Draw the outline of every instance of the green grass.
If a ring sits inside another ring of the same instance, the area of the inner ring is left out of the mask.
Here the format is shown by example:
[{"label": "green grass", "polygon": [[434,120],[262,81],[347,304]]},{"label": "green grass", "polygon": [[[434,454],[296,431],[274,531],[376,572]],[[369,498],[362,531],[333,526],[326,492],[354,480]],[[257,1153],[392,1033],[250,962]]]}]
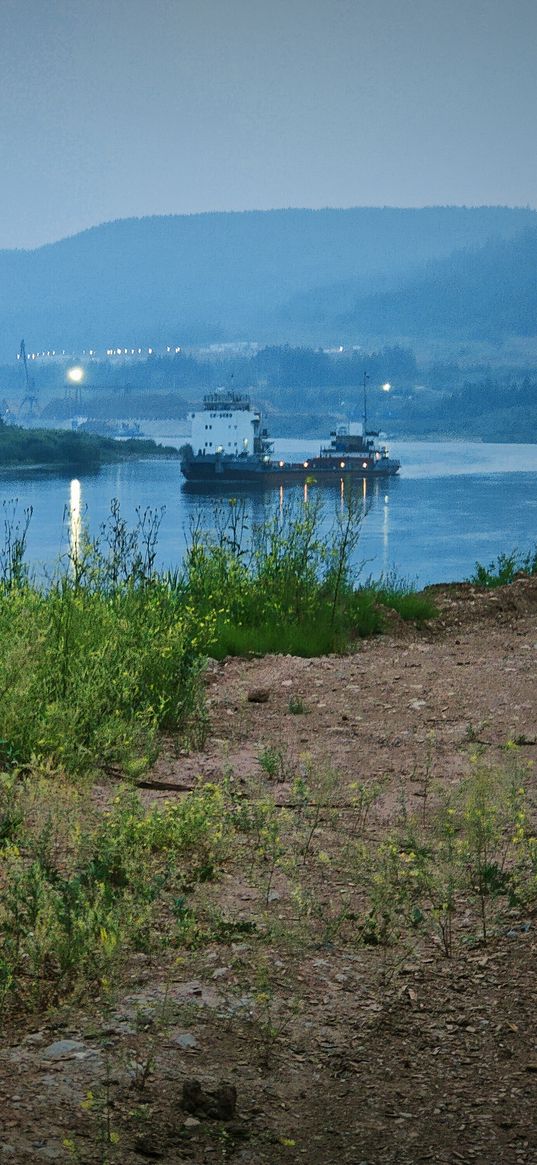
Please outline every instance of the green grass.
[{"label": "green grass", "polygon": [[178,451],[172,448],[163,448],[151,440],[130,439],[122,442],[92,434],[64,430],[30,429],[8,425],[0,420],[0,466],[18,465],[61,466],[81,468],[91,468],[107,462],[144,457],[178,457]]},{"label": "green grass", "polygon": [[122,789],[104,812],[93,803],[89,790],[80,792],[33,769],[24,776],[0,776],[0,844],[2,895],[0,906],[0,1017],[5,1006],[29,1009],[41,1007],[92,983],[102,991],[119,973],[132,951],[150,952],[165,947],[183,947],[195,938],[195,918],[186,898],[197,884],[214,878],[231,845],[233,830],[222,791],[209,784],[176,803],[145,809],[135,791]]},{"label": "green grass", "polygon": [[138,529],[128,530],[115,501],[109,519],[95,541],[82,537],[81,545],[46,588],[30,582],[24,559],[29,513],[17,521],[16,510],[4,507],[5,547],[0,552],[0,763],[9,769],[33,764],[80,778],[113,768],[135,779],[155,760],[162,732],[177,734],[193,745],[203,740],[206,722],[200,674],[205,657],[278,653],[308,657],[347,651],[357,639],[382,632],[388,607],[417,622],[434,616],[433,605],[392,578],[384,583],[357,586],[349,562],[351,540],[348,526],[337,527],[331,542],[322,535],[322,512],[318,506],[305,506],[273,517],[253,531],[249,542],[239,537],[240,514],[230,505],[216,536],[204,534],[192,541],[183,571],[161,575],[154,569],[160,514],[148,512],[139,515]]},{"label": "green grass", "polygon": [[478,586],[487,589],[492,589],[512,583],[518,575],[523,574],[530,576],[537,574],[537,548],[524,554],[515,549],[509,553],[501,553],[486,566],[479,562],[476,562],[475,570],[469,581]]},{"label": "green grass", "polygon": [[127,585],[110,594],[72,585],[65,579],[44,595],[26,585],[3,594],[0,606],[0,700],[4,760],[20,766],[36,759],[75,775],[116,766],[134,776],[154,759],[158,731],[186,728],[200,698],[197,688],[201,648],[196,646],[200,628],[192,628],[175,594],[157,580],[145,589]]},{"label": "green grass", "polygon": [[233,500],[217,512],[214,532],[195,529],[185,562],[185,587],[196,612],[218,612],[211,655],[217,656],[277,653],[312,656],[344,651],[354,640],[381,633],[385,625],[384,608],[395,608],[404,619],[422,622],[437,614],[433,603],[424,596],[417,596],[408,585],[392,576],[383,582],[359,586],[350,560],[359,538],[362,510],[351,497],[347,511],[337,516],[328,537],[324,534],[326,513],[319,499],[300,505],[288,505],[249,530],[244,509]]},{"label": "green grass", "polygon": [[403,620],[413,622],[419,625],[438,616],[438,610],[433,601],[428,596],[421,593],[398,591],[382,590],[376,591],[377,601],[383,607],[396,611]]},{"label": "green grass", "polygon": [[413,622],[419,625],[436,617],[438,611],[432,599],[422,592],[416,592],[410,583],[398,577],[395,573],[391,572],[377,581],[370,579],[364,588],[364,594],[368,595],[377,608],[384,608],[395,611],[403,620]]},{"label": "green grass", "polygon": [[309,658],[344,650],[348,641],[340,630],[334,628],[327,619],[323,625],[316,621],[309,621],[297,622],[262,622],[256,626],[239,626],[224,622],[216,627],[215,639],[210,648],[210,653],[213,658],[220,659],[230,656],[246,656],[250,654],[287,654]]}]

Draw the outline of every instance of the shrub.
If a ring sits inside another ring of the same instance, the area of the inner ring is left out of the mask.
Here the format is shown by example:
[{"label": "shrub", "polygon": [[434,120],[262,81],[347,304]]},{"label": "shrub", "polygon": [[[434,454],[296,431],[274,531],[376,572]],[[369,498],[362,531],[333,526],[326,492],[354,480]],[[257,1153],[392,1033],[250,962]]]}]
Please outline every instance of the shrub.
[{"label": "shrub", "polygon": [[211,785],[198,789],[177,803],[145,810],[134,790],[122,790],[104,814],[99,815],[87,796],[33,772],[24,780],[0,780],[0,806],[4,820],[16,818],[15,832],[1,846],[0,963],[0,1004],[13,998],[28,1007],[70,993],[79,983],[98,982],[116,974],[132,949],[144,950],[181,941],[182,933],[177,926],[178,902],[198,883],[214,877],[232,845],[233,827],[221,791]]},{"label": "shrub", "polygon": [[519,574],[537,575],[537,549],[523,554],[516,549],[508,553],[501,553],[486,566],[477,561],[475,571],[469,581],[476,585],[487,589],[491,589],[512,583]]}]

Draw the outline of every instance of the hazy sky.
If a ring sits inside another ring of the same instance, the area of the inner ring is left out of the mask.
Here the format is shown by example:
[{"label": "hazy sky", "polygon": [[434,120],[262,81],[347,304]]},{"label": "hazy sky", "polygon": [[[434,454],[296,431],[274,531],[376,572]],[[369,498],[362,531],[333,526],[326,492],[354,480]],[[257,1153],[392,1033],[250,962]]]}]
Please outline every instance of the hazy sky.
[{"label": "hazy sky", "polygon": [[105,220],[134,215],[291,206],[418,205],[441,203],[537,205],[537,5],[536,0],[0,0],[0,246],[35,246]]}]

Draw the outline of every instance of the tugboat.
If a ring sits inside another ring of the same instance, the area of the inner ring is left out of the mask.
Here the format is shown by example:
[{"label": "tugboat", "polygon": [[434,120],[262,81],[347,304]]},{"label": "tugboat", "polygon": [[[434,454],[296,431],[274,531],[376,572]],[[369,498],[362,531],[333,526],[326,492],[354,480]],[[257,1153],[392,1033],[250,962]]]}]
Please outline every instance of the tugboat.
[{"label": "tugboat", "polygon": [[273,444],[262,424],[260,412],[251,406],[250,396],[221,388],[204,397],[203,409],[190,414],[192,433],[190,443],[181,448],[181,470],[188,482],[267,486],[314,480],[318,483],[338,483],[342,481],[393,476],[400,470],[400,461],[390,458],[385,445],[376,443],[380,433],[367,430],[366,379],[364,375],[364,422],[352,422],[339,426],[331,434],[331,443],[321,448],[318,455],[299,462],[289,462],[273,459]]}]

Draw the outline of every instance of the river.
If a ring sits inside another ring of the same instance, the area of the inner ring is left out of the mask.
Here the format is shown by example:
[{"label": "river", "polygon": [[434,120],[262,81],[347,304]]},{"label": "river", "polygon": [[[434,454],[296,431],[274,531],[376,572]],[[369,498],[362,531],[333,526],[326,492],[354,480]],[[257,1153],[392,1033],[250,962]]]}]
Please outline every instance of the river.
[{"label": "river", "polygon": [[[355,559],[361,565],[362,577],[393,571],[417,585],[467,578],[478,560],[487,563],[502,551],[533,549],[537,536],[537,445],[497,445],[468,442],[395,442],[390,442],[390,453],[402,460],[400,477],[368,484],[365,513]],[[210,526],[216,501],[214,492],[194,490],[184,484],[176,461],[145,460],[111,465],[80,478],[80,486],[72,486],[69,475],[13,469],[0,471],[0,489],[6,515],[15,507],[20,519],[25,508],[32,506],[26,557],[35,576],[48,576],[69,546],[69,508],[79,491],[81,512],[92,534],[108,516],[112,498],[118,498],[123,516],[132,524],[138,510],[164,507],[158,543],[158,563],[163,567],[176,567],[181,561],[191,521],[198,517]],[[245,502],[250,519],[259,519],[281,502],[278,488],[258,495],[246,495]],[[274,453],[287,459],[311,456],[319,447],[316,441],[276,440]],[[326,530],[341,504],[338,488],[323,488]],[[185,437],[170,430],[155,436],[165,443],[180,445]],[[303,497],[303,486],[286,487],[285,497]]]}]

